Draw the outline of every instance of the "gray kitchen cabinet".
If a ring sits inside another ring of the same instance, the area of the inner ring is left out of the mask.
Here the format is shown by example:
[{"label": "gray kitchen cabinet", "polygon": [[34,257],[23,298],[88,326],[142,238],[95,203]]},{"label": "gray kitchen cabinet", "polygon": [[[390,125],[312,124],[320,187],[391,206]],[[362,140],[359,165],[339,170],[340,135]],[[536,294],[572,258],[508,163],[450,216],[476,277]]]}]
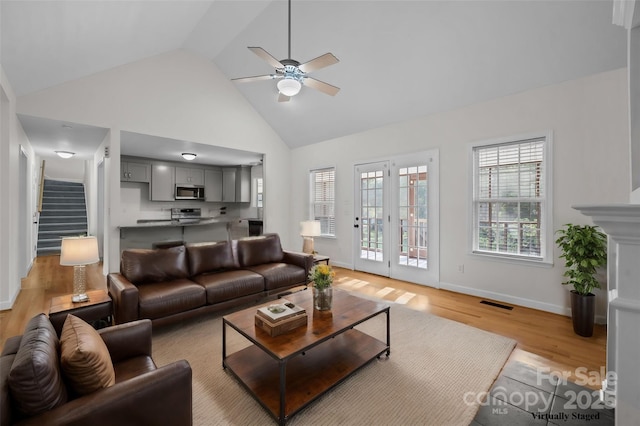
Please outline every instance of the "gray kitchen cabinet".
[{"label": "gray kitchen cabinet", "polygon": [[235,202],[251,202],[251,167],[243,166],[237,167],[235,181],[236,185],[236,189]]},{"label": "gray kitchen cabinet", "polygon": [[205,183],[204,170],[196,168],[175,167],[175,184],[200,185],[204,185]]},{"label": "gray kitchen cabinet", "polygon": [[175,201],[175,168],[174,166],[162,163],[153,163],[151,167],[151,173],[150,198],[151,201]]},{"label": "gray kitchen cabinet", "polygon": [[223,201],[223,174],[222,170],[218,169],[206,169],[204,172],[205,200],[205,201],[210,202],[219,202]]},{"label": "gray kitchen cabinet", "polygon": [[121,161],[121,176],[120,180],[130,182],[137,182],[150,183],[150,164],[146,163],[142,163],[126,161]]},{"label": "gray kitchen cabinet", "polygon": [[222,202],[236,202],[236,167],[232,168],[222,168]]}]

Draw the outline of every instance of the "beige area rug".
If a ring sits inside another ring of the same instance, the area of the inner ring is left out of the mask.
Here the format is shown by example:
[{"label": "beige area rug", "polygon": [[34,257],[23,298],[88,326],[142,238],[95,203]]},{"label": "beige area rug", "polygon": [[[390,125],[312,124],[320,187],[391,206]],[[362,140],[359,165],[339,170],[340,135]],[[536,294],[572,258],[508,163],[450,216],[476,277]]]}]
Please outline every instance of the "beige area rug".
[{"label": "beige area rug", "polygon": [[[516,341],[449,320],[416,311],[391,303],[391,355],[372,362],[293,417],[287,424],[295,425],[469,425],[479,407],[474,395],[488,390],[512,351]],[[222,325],[221,317],[206,317],[158,330],[153,337],[153,355],[157,365],[164,365],[179,359],[187,359],[193,369],[193,413],[194,425],[266,425],[278,423],[235,380],[232,375],[223,370],[221,349]],[[384,341],[385,316],[381,315],[358,327]],[[229,353],[246,346],[246,340],[228,328]]]}]

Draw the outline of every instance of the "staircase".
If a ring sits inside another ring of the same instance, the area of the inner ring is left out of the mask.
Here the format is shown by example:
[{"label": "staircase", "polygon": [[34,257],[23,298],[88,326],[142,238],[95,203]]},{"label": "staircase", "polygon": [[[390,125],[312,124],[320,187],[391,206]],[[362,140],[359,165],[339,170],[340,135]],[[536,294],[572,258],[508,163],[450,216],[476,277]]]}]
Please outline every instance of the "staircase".
[{"label": "staircase", "polygon": [[84,185],[79,183],[49,180],[45,179],[44,185],[42,210],[40,216],[37,249],[37,256],[56,254],[60,254],[61,242],[62,237],[87,235],[87,218],[84,189]]}]

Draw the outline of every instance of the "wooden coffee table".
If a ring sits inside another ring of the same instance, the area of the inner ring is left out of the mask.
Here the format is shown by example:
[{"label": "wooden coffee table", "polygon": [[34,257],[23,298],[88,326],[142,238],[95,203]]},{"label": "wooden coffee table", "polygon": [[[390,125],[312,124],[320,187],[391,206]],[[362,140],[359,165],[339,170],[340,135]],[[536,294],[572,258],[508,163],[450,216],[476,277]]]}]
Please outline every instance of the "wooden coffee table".
[{"label": "wooden coffee table", "polygon": [[[286,299],[305,308],[308,315],[308,324],[274,338],[253,324],[257,307],[249,308],[223,317],[223,343],[222,348],[223,368],[228,369],[259,403],[282,425],[296,413],[365,365],[384,354],[390,356],[390,307],[386,304],[371,301],[334,288],[332,310],[323,312],[314,311],[311,291],[303,291],[287,296]],[[353,327],[383,313],[386,313],[386,342],[381,341]],[[228,326],[249,340],[253,345],[231,354],[226,353]],[[260,306],[264,306],[274,303],[270,302]]]}]

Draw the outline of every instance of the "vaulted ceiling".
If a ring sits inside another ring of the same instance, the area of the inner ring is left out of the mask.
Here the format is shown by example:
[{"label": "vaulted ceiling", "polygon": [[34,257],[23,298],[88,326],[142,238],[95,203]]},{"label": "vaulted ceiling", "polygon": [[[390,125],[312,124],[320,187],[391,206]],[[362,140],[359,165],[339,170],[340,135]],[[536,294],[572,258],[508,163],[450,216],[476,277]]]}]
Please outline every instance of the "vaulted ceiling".
[{"label": "vaulted ceiling", "polygon": [[[290,147],[298,147],[519,92],[626,66],[626,30],[612,24],[612,0],[560,1],[388,1],[376,0],[330,1],[294,0],[292,6],[292,57],[301,63],[331,51],[341,62],[313,73],[314,77],[342,88],[335,98],[306,87],[288,103],[278,103],[275,82],[235,83],[238,89]],[[184,48],[213,61],[229,78],[273,73],[270,66],[246,48],[259,45],[278,59],[287,58],[287,2],[279,0],[245,1],[5,1],[0,2],[1,26],[1,63],[17,97],[170,50]]]}]

